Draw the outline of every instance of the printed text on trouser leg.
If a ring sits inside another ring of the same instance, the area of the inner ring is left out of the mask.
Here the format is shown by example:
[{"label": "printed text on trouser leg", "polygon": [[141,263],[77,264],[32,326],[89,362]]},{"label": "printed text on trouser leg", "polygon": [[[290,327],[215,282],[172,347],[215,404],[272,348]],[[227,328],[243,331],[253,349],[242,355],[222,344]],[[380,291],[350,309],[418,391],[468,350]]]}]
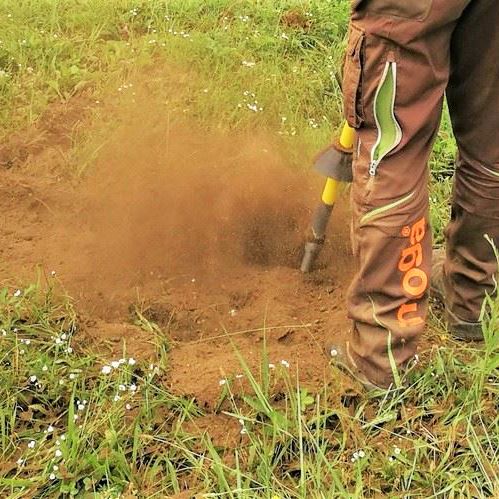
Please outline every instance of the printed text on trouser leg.
[{"label": "printed text on trouser leg", "polygon": [[[420,298],[427,289],[428,281],[428,276],[421,268],[424,258],[421,242],[425,236],[426,232],[426,219],[423,217],[411,227],[404,227],[401,234],[409,239],[410,246],[402,251],[400,260],[398,266],[399,271],[403,273],[402,286],[405,294],[414,299]],[[420,325],[424,323],[424,319],[418,315],[418,305],[417,300],[401,305],[397,314],[397,318],[401,327],[408,327]]]}]

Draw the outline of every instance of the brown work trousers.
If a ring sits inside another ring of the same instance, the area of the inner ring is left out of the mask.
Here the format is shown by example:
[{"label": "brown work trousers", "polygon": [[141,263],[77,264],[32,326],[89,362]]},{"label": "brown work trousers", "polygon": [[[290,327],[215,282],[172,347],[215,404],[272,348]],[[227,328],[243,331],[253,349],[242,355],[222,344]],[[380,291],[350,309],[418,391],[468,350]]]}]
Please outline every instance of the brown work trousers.
[{"label": "brown work trousers", "polygon": [[349,293],[349,314],[355,323],[350,348],[354,359],[370,379],[384,385],[392,381],[393,359],[398,367],[405,365],[415,354],[418,340],[425,326],[431,265],[432,243],[428,211],[428,158],[439,126],[444,98],[446,93],[459,152],[456,170],[451,221],[447,229],[447,260],[445,267],[448,306],[455,320],[477,323],[485,293],[493,291],[497,265],[492,248],[485,238],[486,233],[499,246],[499,0],[357,0],[353,2],[343,84],[345,114],[349,124],[357,129],[357,141],[354,149],[352,198],[353,206],[353,246],[359,267]]}]

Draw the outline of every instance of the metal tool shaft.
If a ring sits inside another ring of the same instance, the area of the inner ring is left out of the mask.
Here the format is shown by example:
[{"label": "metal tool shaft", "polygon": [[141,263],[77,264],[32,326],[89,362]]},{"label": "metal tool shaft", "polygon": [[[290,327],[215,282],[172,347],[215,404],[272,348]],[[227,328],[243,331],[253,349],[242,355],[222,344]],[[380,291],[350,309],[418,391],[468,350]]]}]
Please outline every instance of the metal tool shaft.
[{"label": "metal tool shaft", "polygon": [[306,242],[305,246],[304,255],[301,266],[301,271],[305,273],[311,272],[317,258],[324,244],[327,226],[333,210],[334,205],[328,205],[322,202],[317,208],[314,215],[311,230],[312,228],[312,234],[310,240]]}]

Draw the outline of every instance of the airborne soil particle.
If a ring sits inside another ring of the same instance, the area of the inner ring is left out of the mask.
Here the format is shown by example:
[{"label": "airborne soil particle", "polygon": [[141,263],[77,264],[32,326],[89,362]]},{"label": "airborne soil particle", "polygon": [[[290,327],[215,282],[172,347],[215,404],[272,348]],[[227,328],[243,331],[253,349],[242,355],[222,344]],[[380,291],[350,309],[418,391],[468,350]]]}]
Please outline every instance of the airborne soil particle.
[{"label": "airborne soil particle", "polygon": [[334,228],[321,256],[320,269],[308,277],[297,271],[305,232],[320,186],[311,177],[285,168],[277,151],[264,137],[226,137],[220,134],[203,134],[191,126],[179,125],[173,130],[156,118],[147,119],[151,109],[143,109],[144,115],[125,121],[112,143],[103,150],[88,178],[76,187],[55,178],[29,175],[13,169],[2,172],[0,191],[0,271],[10,285],[32,280],[35,265],[39,265],[49,280],[52,272],[74,300],[82,321],[82,330],[74,340],[99,351],[104,357],[122,356],[124,351],[138,359],[152,360],[158,337],[131,324],[131,309],[139,309],[145,319],[157,324],[170,345],[167,386],[174,393],[194,397],[202,407],[213,409],[220,397],[220,379],[232,379],[243,372],[235,350],[239,351],[256,374],[259,370],[262,351],[266,347],[270,363],[287,370],[280,361],[287,361],[292,377],[298,373],[302,386],[316,390],[332,377],[325,348],[330,341],[339,341],[349,329],[343,306],[345,290],[352,271],[346,217],[336,212]]}]

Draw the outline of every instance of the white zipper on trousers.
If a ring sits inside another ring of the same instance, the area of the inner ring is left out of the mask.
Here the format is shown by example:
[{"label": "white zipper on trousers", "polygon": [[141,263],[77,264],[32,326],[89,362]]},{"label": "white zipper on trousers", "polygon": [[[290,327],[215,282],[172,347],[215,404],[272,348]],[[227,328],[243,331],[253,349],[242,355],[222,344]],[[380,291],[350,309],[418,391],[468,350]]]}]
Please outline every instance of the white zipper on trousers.
[{"label": "white zipper on trousers", "polygon": [[[402,139],[402,131],[395,115],[395,106],[397,79],[397,63],[393,61],[387,61],[383,73],[380,83],[376,91],[373,108],[378,134],[376,142],[372,148],[369,169],[369,175],[373,177],[376,175],[377,169],[381,161],[392,151],[399,145]],[[381,91],[382,90],[390,71],[391,71],[393,85],[392,90],[392,96],[390,106],[390,116],[395,129],[395,136],[392,144],[378,155],[377,153],[383,138],[383,134],[382,125],[381,125],[377,107]]]}]

